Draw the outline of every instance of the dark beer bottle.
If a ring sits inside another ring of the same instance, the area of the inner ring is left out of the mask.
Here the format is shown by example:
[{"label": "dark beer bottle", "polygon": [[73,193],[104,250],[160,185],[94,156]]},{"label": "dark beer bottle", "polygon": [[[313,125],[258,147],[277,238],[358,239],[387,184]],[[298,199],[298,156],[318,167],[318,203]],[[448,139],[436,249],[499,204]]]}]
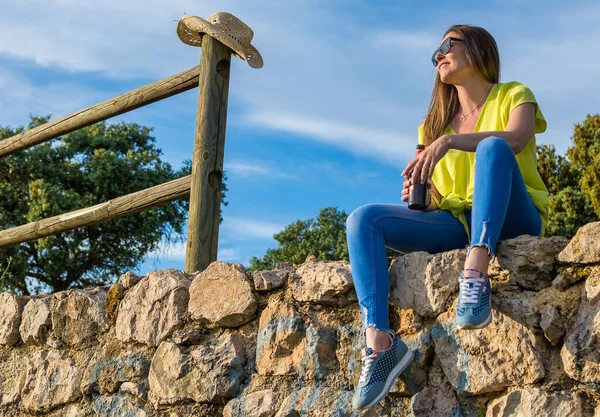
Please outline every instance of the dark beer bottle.
[{"label": "dark beer bottle", "polygon": [[[408,201],[408,208],[415,210],[424,210],[428,207],[429,203],[429,191],[427,186],[427,182],[422,182],[418,181],[412,185],[412,186]],[[425,149],[424,145],[419,144],[417,147],[416,155],[418,155]]]}]

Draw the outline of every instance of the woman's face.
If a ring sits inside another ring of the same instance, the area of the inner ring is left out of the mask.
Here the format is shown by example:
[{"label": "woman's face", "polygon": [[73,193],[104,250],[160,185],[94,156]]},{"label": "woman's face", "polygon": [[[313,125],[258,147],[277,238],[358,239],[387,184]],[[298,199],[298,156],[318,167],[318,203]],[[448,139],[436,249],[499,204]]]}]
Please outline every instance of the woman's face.
[{"label": "woman's face", "polygon": [[[454,85],[461,84],[461,81],[469,77],[473,76],[475,72],[468,60],[466,46],[463,42],[450,40],[451,47],[447,54],[444,55],[440,52],[438,52],[435,58],[437,62],[437,68],[441,81],[445,83]],[[443,41],[450,37],[455,38],[462,39],[462,36],[455,32],[450,32],[441,40]]]}]

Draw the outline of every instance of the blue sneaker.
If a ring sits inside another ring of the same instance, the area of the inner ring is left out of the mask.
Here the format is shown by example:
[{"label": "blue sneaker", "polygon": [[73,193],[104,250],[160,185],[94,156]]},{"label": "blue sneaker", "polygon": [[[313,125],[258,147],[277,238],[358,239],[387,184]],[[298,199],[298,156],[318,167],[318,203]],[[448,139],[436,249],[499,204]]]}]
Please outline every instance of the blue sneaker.
[{"label": "blue sneaker", "polygon": [[374,406],[388,393],[397,377],[403,372],[410,363],[413,357],[413,351],[408,348],[398,337],[393,336],[391,347],[385,351],[379,352],[375,352],[370,348],[365,348],[365,354],[362,358],[362,366],[360,378],[354,394],[353,403],[353,408],[360,410]]},{"label": "blue sneaker", "polygon": [[488,277],[484,278],[483,274],[479,270],[480,278],[464,277],[464,270],[460,272],[459,285],[459,299],[456,314],[456,324],[459,329],[480,329],[485,327],[490,323],[492,318],[491,303],[491,285]]}]

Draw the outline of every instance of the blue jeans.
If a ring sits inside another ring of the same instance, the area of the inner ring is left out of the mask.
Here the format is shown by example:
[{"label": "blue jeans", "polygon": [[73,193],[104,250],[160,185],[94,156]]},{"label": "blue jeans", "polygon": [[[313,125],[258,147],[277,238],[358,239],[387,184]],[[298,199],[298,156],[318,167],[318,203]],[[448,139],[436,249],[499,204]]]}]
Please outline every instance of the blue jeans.
[{"label": "blue jeans", "polygon": [[[448,211],[420,211],[408,209],[407,204],[403,202],[397,205],[387,204],[369,204],[361,206],[350,214],[346,223],[347,242],[353,278],[363,318],[363,328],[370,327],[390,331],[388,317],[389,281],[386,247],[405,253],[420,251],[436,253],[467,247],[468,239],[463,224]],[[528,194],[513,151],[503,138],[489,137],[480,142],[476,149],[475,175],[472,209],[465,212],[471,238],[467,253],[472,247],[479,246],[487,247],[490,258],[494,257],[497,241],[526,234],[539,236],[541,232],[541,217]]]}]

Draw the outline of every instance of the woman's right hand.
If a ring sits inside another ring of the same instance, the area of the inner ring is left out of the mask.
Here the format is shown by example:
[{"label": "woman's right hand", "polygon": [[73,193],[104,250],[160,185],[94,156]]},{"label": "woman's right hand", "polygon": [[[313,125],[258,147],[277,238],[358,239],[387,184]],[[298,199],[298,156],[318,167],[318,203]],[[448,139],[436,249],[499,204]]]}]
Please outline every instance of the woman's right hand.
[{"label": "woman's right hand", "polygon": [[410,191],[411,185],[412,187],[410,180],[406,179],[404,180],[402,192],[401,201],[408,202]]}]

